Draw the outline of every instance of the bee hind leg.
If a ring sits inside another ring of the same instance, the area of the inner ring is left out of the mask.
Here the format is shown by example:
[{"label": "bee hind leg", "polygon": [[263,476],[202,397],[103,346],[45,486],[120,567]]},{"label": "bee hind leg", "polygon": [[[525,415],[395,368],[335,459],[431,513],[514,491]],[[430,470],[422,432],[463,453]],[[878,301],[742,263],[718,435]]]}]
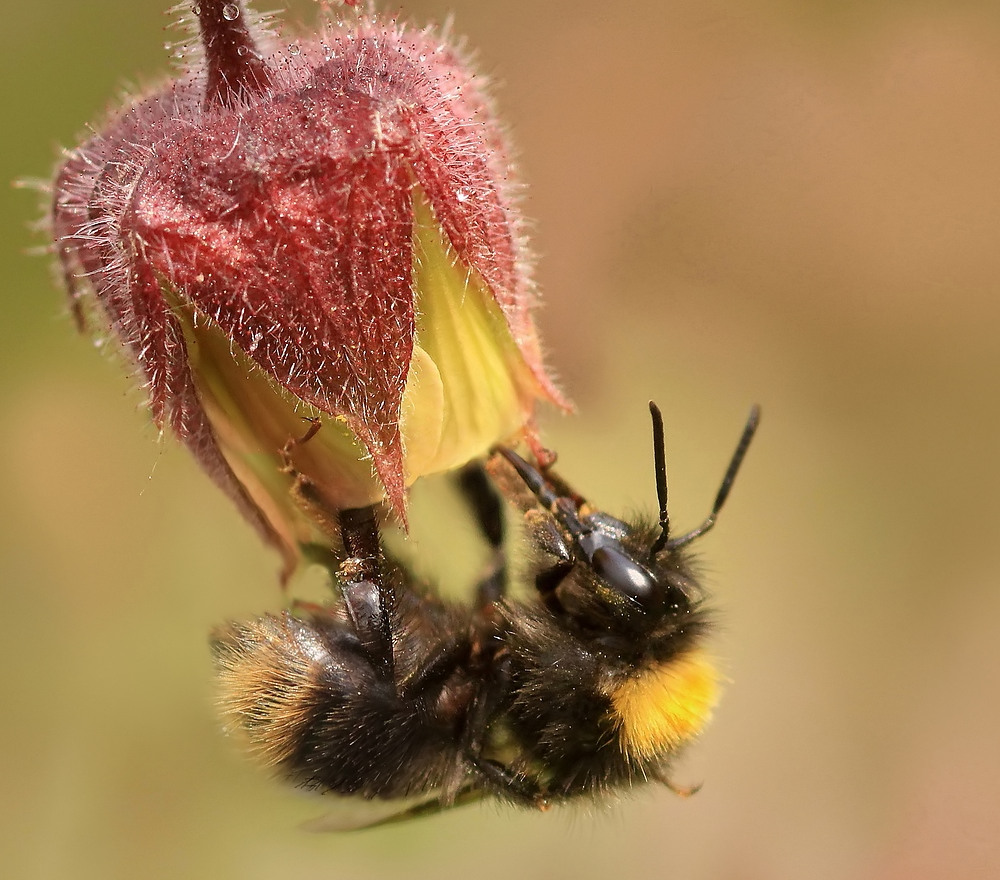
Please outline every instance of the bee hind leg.
[{"label": "bee hind leg", "polygon": [[338,526],[344,545],[345,557],[338,568],[337,576],[346,608],[356,633],[367,655],[384,680],[393,681],[395,677],[392,630],[392,611],[395,599],[391,585],[383,575],[381,542],[375,506],[362,507],[337,511]]}]

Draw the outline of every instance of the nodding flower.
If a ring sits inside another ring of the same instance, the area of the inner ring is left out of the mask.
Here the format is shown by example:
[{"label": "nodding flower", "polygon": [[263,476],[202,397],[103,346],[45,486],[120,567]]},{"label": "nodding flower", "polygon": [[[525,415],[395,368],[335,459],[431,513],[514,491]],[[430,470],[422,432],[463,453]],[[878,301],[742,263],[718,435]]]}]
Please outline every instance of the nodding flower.
[{"label": "nodding flower", "polygon": [[69,155],[55,177],[52,228],[77,320],[95,333],[118,339],[146,389],[154,421],[175,434],[294,569],[306,544],[330,540],[321,521],[293,490],[302,480],[327,511],[385,502],[405,526],[407,489],[418,477],[459,467],[499,442],[536,441],[533,416],[538,400],[567,405],[545,370],[531,313],[536,299],[507,148],[483,87],[458,50],[432,29],[417,30],[363,11],[328,17],[315,37],[284,41],[243,3],[200,0],[180,13],[193,38],[182,49],[179,76],[124,109]]}]

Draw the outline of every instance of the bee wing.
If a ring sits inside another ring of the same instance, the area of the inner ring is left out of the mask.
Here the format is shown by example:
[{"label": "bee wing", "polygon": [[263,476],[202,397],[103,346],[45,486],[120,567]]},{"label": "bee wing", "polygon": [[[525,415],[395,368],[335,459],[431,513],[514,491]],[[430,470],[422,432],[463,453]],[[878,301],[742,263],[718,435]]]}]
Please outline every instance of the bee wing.
[{"label": "bee wing", "polygon": [[344,798],[337,801],[336,808],[323,815],[304,823],[301,827],[307,831],[320,833],[331,832],[358,831],[434,815],[451,809],[480,801],[485,797],[485,791],[470,787],[462,790],[452,800],[444,801],[440,795],[423,798],[396,800],[363,800]]}]

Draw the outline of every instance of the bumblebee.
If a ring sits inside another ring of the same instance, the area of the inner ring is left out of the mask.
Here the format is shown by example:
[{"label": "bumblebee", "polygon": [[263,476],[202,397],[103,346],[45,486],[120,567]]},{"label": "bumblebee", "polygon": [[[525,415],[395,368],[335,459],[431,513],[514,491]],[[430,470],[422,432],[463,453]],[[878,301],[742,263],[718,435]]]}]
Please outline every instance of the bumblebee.
[{"label": "bumblebee", "polygon": [[[709,620],[689,552],[690,545],[714,526],[758,425],[759,409],[752,410],[707,519],[694,530],[672,538],[669,521],[662,415],[651,402],[659,521],[628,523],[595,509],[549,468],[536,467],[509,448],[497,448],[485,466],[466,467],[458,480],[494,557],[469,606],[450,605],[384,552],[373,508],[337,514],[345,551],[335,571],[340,593],[334,602],[220,628],[213,640],[226,728],[247,740],[251,752],[297,784],[329,792],[390,801],[389,819],[435,811],[488,795],[537,809],[585,795],[599,797],[651,779],[668,784],[671,759],[706,725],[716,700],[719,677],[703,646]],[[510,599],[504,501],[522,515],[533,556],[527,575],[533,596]],[[394,799],[415,799],[394,810]]]}]

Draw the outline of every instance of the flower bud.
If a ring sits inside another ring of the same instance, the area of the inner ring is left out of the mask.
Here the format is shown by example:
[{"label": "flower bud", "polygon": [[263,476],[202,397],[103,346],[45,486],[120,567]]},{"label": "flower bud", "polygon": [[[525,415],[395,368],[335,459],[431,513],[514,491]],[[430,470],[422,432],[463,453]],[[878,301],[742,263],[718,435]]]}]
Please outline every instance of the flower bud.
[{"label": "flower bud", "polygon": [[304,544],[327,540],[322,524],[294,490],[304,480],[327,511],[386,501],[405,525],[406,488],[422,475],[450,470],[484,453],[497,442],[523,437],[532,443],[535,401],[564,403],[545,371],[531,315],[534,294],[501,131],[476,79],[454,49],[428,30],[414,30],[364,14],[330,22],[318,38],[282,44],[243,3],[199,0],[186,17],[199,36],[182,54],[191,57],[178,78],[130,107],[68,156],[55,181],[54,236],[77,316],[116,336],[138,368],[156,422],[171,429],[293,567]]}]

